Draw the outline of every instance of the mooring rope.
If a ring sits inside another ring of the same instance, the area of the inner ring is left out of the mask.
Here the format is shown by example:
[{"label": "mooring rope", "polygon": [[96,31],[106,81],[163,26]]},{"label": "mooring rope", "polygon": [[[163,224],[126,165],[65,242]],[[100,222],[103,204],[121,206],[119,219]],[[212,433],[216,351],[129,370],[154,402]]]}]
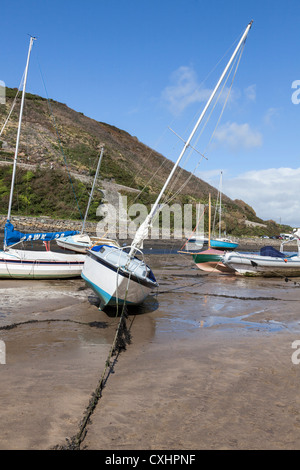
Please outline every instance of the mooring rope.
[{"label": "mooring rope", "polygon": [[103,328],[107,328],[107,323],[105,322],[98,322],[96,321],[87,323],[69,319],[46,319],[42,320],[29,320],[22,322],[13,323],[8,325],[0,326],[0,330],[9,330],[17,327],[23,325],[37,323],[41,323],[60,322],[67,322],[74,323],[82,325],[86,325],[92,327]]},{"label": "mooring rope", "polygon": [[[83,417],[80,423],[78,433],[74,436],[70,438],[66,438],[67,443],[64,447],[59,445],[52,448],[55,450],[79,450],[87,434],[87,427],[99,401],[102,396],[102,391],[107,381],[110,374],[113,370],[115,364],[120,353],[126,350],[126,345],[131,343],[131,334],[127,327],[126,321],[128,317],[126,303],[130,279],[130,274],[129,276],[121,314],[117,329],[102,373],[96,388],[92,395]],[[119,303],[117,301],[116,317],[118,314],[118,309]],[[112,363],[111,360],[114,355],[116,357]]]}]

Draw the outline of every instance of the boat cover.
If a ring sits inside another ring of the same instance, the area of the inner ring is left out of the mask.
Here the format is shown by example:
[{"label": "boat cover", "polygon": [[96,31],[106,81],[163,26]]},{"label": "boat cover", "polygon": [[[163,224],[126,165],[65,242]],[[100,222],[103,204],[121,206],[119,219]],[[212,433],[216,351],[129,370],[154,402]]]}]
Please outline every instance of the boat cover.
[{"label": "boat cover", "polygon": [[275,257],[286,258],[286,254],[277,250],[272,246],[266,246],[261,248],[260,253],[261,256],[268,256]]},{"label": "boat cover", "polygon": [[100,252],[103,247],[116,248],[117,248],[117,247],[106,244],[102,244],[100,245],[96,245],[91,248],[91,250],[96,252]]},{"label": "boat cover", "polygon": [[4,234],[4,242],[6,246],[10,246],[18,243],[22,241],[33,241],[37,240],[50,241],[60,237],[74,235],[80,233],[77,231],[53,232],[35,233],[27,233],[25,234],[21,232],[14,230],[14,226],[11,222],[7,221],[5,225]]}]

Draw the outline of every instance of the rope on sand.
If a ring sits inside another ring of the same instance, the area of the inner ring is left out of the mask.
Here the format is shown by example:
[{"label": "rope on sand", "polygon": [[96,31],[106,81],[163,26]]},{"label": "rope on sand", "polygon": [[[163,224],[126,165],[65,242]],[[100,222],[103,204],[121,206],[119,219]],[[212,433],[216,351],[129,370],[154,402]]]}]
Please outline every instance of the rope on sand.
[{"label": "rope on sand", "polygon": [[69,319],[46,319],[42,320],[28,320],[23,322],[13,323],[8,325],[0,326],[0,330],[8,330],[16,328],[19,326],[28,324],[39,323],[61,322],[67,322],[74,323],[82,325],[86,325],[92,327],[103,328],[107,328],[107,323],[105,322],[98,322],[96,321],[87,323]]},{"label": "rope on sand", "polygon": [[[113,372],[114,366],[120,353],[126,350],[126,345],[131,343],[131,334],[127,327],[126,321],[128,317],[128,314],[126,304],[126,300],[128,292],[130,277],[129,276],[120,318],[113,342],[106,360],[104,369],[96,388],[92,395],[83,417],[80,423],[78,433],[70,438],[66,438],[67,443],[63,446],[59,445],[53,447],[52,450],[80,450],[82,444],[87,434],[87,427],[99,401],[102,396],[102,391],[104,388],[108,379],[109,375]],[[118,311],[119,306],[117,303],[116,317],[118,316],[119,310]],[[114,360],[111,362],[112,356],[116,356]]]}]

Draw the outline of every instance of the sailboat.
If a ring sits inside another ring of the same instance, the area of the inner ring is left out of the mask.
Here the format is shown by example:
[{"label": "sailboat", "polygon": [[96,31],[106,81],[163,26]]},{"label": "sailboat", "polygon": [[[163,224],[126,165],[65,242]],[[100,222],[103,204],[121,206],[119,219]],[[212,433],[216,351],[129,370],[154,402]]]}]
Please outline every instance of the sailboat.
[{"label": "sailboat", "polygon": [[294,276],[300,276],[300,228],[294,230],[294,239],[297,239],[298,250],[298,254],[289,254],[283,252],[283,245],[281,246],[280,251],[271,246],[266,246],[261,249],[259,254],[245,253],[226,253],[222,258],[222,262],[229,268],[233,270],[237,275],[271,277]]},{"label": "sailboat", "polygon": [[222,214],[222,170],[220,177],[220,182],[217,205],[219,201],[219,238],[214,237],[209,239],[201,236],[197,236],[191,237],[188,241],[188,245],[192,251],[198,251],[202,248],[204,248],[209,244],[209,248],[220,250],[225,250],[227,251],[236,249],[238,247],[238,243],[232,241],[231,239],[221,236]]},{"label": "sailboat", "polygon": [[143,245],[143,240],[148,236],[148,230],[157,211],[162,197],[178,166],[203,118],[233,61],[245,40],[252,25],[252,20],[248,25],[221,76],[183,148],[148,215],[138,229],[132,242],[128,249],[106,245],[95,247],[88,251],[81,275],[89,287],[92,288],[100,300],[100,309],[109,306],[117,306],[120,304],[137,305],[143,302],[150,292],[159,286],[150,267],[146,265],[144,259],[139,259],[137,255],[142,253],[141,249]]},{"label": "sailboat", "polygon": [[86,253],[88,249],[93,247],[104,243],[108,245],[119,246],[118,241],[104,237],[92,237],[85,233],[84,234],[84,230],[90,205],[92,199],[95,186],[99,172],[104,150],[104,146],[102,146],[93,183],[88,202],[82,226],[81,232],[56,239],[56,243],[61,247],[69,250],[81,253]]},{"label": "sailboat", "polygon": [[18,152],[25,95],[27,77],[31,51],[35,38],[31,36],[30,41],[24,77],[23,88],[20,111],[15,151],[7,219],[4,231],[4,243],[3,250],[0,250],[0,278],[45,279],[70,278],[80,276],[85,257],[84,255],[72,255],[47,251],[38,251],[11,248],[21,242],[41,240],[45,242],[53,240],[61,236],[76,234],[77,231],[41,233],[22,233],[16,230],[11,222],[11,212],[16,171]]},{"label": "sailboat", "polygon": [[212,272],[231,273],[235,271],[222,263],[222,258],[226,252],[219,249],[216,249],[211,246],[211,196],[209,193],[209,216],[208,239],[208,249],[203,250],[192,254],[194,262],[200,270],[207,272]]}]

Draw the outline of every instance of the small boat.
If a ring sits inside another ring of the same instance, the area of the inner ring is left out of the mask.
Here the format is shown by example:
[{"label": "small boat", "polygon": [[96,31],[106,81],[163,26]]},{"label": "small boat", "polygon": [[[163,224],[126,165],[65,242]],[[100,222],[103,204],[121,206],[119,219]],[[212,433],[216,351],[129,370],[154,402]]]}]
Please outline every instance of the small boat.
[{"label": "small boat", "polygon": [[195,263],[199,269],[206,272],[210,272],[233,273],[234,270],[224,265],[223,261],[223,257],[225,252],[220,250],[216,250],[210,247],[209,249],[193,254],[193,259]]},{"label": "small boat", "polygon": [[58,238],[56,241],[57,245],[63,248],[76,252],[81,253],[85,253],[94,246],[103,244],[103,243],[115,246],[119,246],[118,241],[104,237],[91,237],[87,234],[84,233],[85,224],[86,222],[89,209],[92,198],[101,163],[103,155],[104,150],[104,146],[102,146],[94,178],[93,183],[86,210],[80,234],[77,231],[76,234]]},{"label": "small boat", "polygon": [[17,162],[18,152],[24,103],[26,85],[30,56],[33,43],[35,37],[30,37],[30,41],[24,77],[23,87],[15,152],[7,219],[4,231],[4,243],[3,250],[0,250],[0,278],[29,279],[51,279],[80,277],[85,258],[85,255],[74,255],[52,252],[50,250],[44,251],[40,251],[20,249],[11,248],[21,242],[41,240],[45,242],[49,242],[61,236],[73,235],[79,232],[75,231],[42,233],[27,233],[25,234],[15,230],[13,225],[10,221]]},{"label": "small boat", "polygon": [[21,250],[9,248],[4,251],[0,250],[0,279],[8,278],[13,279],[62,279],[80,277],[85,258],[85,255],[67,255],[50,251],[43,251]]},{"label": "small boat", "polygon": [[141,251],[144,239],[148,236],[148,230],[157,211],[162,197],[174,174],[181,160],[191,143],[192,139],[209,107],[230,67],[245,41],[252,24],[251,20],[242,36],[211,95],[184,146],[149,213],[144,221],[139,227],[131,244],[128,249],[124,248],[104,245],[102,247],[98,246],[88,250],[81,276],[94,291],[100,299],[100,307],[124,305],[126,303],[134,305],[141,304],[152,290],[159,286],[152,271],[146,264],[143,258],[139,260],[138,256],[143,255]]},{"label": "small boat", "polygon": [[113,246],[104,245],[93,247],[87,254],[81,276],[100,299],[100,307],[104,308],[105,306],[114,307],[125,303],[129,305],[137,305],[143,302],[150,292],[154,290],[158,285],[151,269],[146,264],[144,260],[128,254],[124,248],[120,248]]},{"label": "small boat", "polygon": [[[221,171],[219,188],[216,207],[219,206],[219,238],[213,237],[206,238],[202,236],[197,236],[191,237],[188,241],[187,245],[189,251],[198,251],[204,249],[210,245],[209,248],[213,248],[221,250],[233,250],[238,247],[238,243],[234,242],[230,239],[225,237],[221,237],[222,208],[222,173]],[[216,216],[217,211],[215,211],[214,222],[212,231],[214,232],[214,227]]]},{"label": "small boat", "polygon": [[[214,239],[210,239],[210,244],[211,248],[212,248],[223,250],[234,250],[238,247],[238,243],[232,242],[230,239],[226,238],[212,238]],[[188,246],[189,251],[199,251],[200,249],[208,247],[209,243],[209,239],[204,237],[198,237],[194,236],[196,237],[191,237],[188,241]]]},{"label": "small boat", "polygon": [[105,244],[116,246],[120,246],[116,240],[110,239],[103,237],[93,237],[86,234],[77,233],[77,234],[67,236],[58,238],[56,240],[57,245],[63,248],[71,251],[80,253],[84,254],[90,249],[94,246]]},{"label": "small boat", "polygon": [[224,256],[225,252],[221,250],[214,249],[211,243],[212,241],[210,237],[211,217],[211,196],[209,193],[209,219],[208,226],[209,230],[208,241],[208,249],[199,251],[193,254],[193,259],[198,268],[203,271],[208,272],[213,272],[230,273],[234,272],[232,269],[224,265],[222,261],[222,257]]},{"label": "small boat", "polygon": [[290,254],[279,251],[271,246],[266,246],[261,249],[259,254],[232,252],[234,253],[227,253],[221,258],[224,265],[234,270],[236,274],[248,276],[278,277],[287,276],[293,277],[300,276],[300,243],[299,239],[300,235],[300,228],[295,233],[298,243],[298,254]]}]

